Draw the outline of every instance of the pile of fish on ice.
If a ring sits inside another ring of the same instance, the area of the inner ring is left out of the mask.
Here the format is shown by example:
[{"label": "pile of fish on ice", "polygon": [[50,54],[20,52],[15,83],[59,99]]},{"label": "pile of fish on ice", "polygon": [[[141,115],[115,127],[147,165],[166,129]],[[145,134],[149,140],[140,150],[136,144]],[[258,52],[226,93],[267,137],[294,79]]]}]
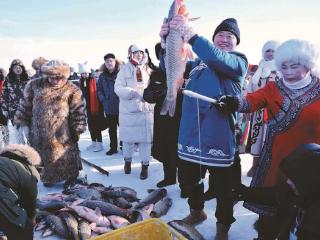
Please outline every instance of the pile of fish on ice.
[{"label": "pile of fish on ice", "polygon": [[[43,238],[55,234],[62,238],[71,239],[85,239],[111,231],[152,217],[159,217],[166,215],[172,205],[172,199],[168,197],[166,189],[162,188],[154,190],[148,190],[149,194],[142,200],[138,199],[136,190],[126,187],[119,187],[105,186],[99,183],[86,184],[82,183],[64,189],[62,193],[50,193],[37,200],[37,207],[35,231],[43,231],[41,235]],[[181,221],[171,221],[169,224],[184,235],[189,239],[203,239],[194,228],[185,224]],[[201,237],[191,237],[193,236],[199,236]]]}]

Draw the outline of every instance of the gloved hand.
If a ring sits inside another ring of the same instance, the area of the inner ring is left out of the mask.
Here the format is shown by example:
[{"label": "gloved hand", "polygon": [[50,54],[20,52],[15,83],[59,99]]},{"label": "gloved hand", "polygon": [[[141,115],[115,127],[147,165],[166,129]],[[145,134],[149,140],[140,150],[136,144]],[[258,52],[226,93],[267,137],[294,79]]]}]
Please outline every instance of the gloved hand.
[{"label": "gloved hand", "polygon": [[139,91],[133,90],[131,92],[131,97],[132,99],[136,99],[143,100],[143,95],[138,92]]},{"label": "gloved hand", "polygon": [[195,34],[195,33],[192,28],[189,24],[189,22],[187,18],[183,16],[179,15],[177,15],[171,20],[169,25],[170,29],[173,29],[178,31],[181,35],[181,36],[186,44],[190,39],[190,38],[194,36]]},{"label": "gloved hand", "polygon": [[167,35],[168,35],[169,31],[169,24],[167,22],[167,18],[164,18],[163,23],[161,27],[159,35],[161,39],[161,46],[164,50],[165,48],[165,40],[164,40]]},{"label": "gloved hand", "polygon": [[213,106],[214,106],[220,111],[227,114],[230,113],[236,112],[238,110],[239,104],[239,100],[236,96],[224,95],[219,99],[217,103],[213,104]]}]

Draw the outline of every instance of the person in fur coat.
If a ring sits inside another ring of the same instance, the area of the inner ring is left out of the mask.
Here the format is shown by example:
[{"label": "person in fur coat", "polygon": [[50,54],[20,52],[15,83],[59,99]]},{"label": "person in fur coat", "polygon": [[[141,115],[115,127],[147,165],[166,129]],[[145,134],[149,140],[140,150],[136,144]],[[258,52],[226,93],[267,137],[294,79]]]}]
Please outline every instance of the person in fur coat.
[{"label": "person in fur coat", "polygon": [[32,68],[37,72],[30,78],[33,79],[38,78],[42,76],[41,71],[41,66],[44,64],[48,63],[48,60],[43,57],[39,57],[35,59],[32,62]]},{"label": "person in fur coat", "polygon": [[131,45],[129,48],[129,62],[124,65],[119,72],[115,84],[115,92],[119,97],[120,101],[119,110],[119,134],[120,138],[123,142],[123,153],[125,162],[124,169],[125,174],[131,174],[131,163],[134,150],[134,145],[136,142],[139,146],[139,151],[142,167],[140,175],[140,179],[146,179],[148,176],[148,168],[151,157],[151,145],[153,137],[153,117],[154,105],[148,103],[143,100],[143,91],[148,86],[151,70],[147,64],[147,54],[140,48],[136,45]]},{"label": "person in fur coat", "polygon": [[79,135],[86,130],[86,109],[85,102],[80,89],[76,86],[68,81],[70,70],[69,65],[60,60],[52,60],[41,67],[42,73],[46,75],[46,80],[40,79],[33,80],[25,87],[24,96],[15,117],[15,124],[28,138],[32,147],[38,151],[43,161],[44,167],[41,178],[45,185],[49,186],[60,181],[66,180],[65,185],[74,183],[82,166],[80,156],[78,145]]}]

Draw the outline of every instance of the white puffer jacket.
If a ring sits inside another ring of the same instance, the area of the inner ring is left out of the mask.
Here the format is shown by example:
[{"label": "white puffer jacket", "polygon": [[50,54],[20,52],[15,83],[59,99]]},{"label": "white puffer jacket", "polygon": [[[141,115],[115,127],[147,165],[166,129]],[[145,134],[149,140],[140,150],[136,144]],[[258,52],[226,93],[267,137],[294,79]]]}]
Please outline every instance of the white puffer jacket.
[{"label": "white puffer jacket", "polygon": [[142,81],[138,83],[136,76],[136,67],[131,63],[129,62],[122,66],[117,76],[115,84],[115,93],[120,97],[119,114],[119,134],[120,138],[123,142],[138,143],[151,143],[153,138],[153,117],[154,105],[146,102],[142,99],[144,89],[148,86],[150,74],[150,70],[146,64],[140,66],[142,77]]}]

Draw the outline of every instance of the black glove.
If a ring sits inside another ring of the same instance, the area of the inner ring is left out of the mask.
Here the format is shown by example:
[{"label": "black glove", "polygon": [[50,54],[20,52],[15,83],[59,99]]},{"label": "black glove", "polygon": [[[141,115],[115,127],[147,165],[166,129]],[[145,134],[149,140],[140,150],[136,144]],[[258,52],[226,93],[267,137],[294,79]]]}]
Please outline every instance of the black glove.
[{"label": "black glove", "polygon": [[218,110],[224,113],[232,113],[237,111],[239,106],[239,101],[237,97],[236,96],[224,95],[216,102],[218,103],[213,104]]}]

